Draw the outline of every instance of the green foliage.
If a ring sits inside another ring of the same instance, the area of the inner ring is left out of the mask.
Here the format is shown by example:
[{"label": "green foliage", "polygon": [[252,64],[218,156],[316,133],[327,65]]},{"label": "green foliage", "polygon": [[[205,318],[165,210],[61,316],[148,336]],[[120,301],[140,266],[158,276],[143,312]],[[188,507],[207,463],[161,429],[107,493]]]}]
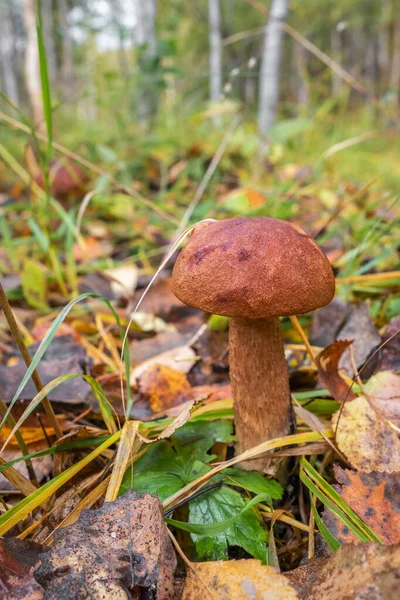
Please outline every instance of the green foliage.
[{"label": "green foliage", "polygon": [[49,306],[47,302],[47,278],[41,266],[37,263],[31,260],[26,260],[21,273],[21,280],[24,297],[30,306],[37,309],[42,312],[46,312],[49,311]]},{"label": "green foliage", "polygon": [[266,544],[268,540],[268,532],[265,528],[257,512],[253,509],[240,514],[246,506],[246,500],[236,491],[222,485],[220,489],[212,490],[203,494],[189,502],[189,523],[194,523],[206,525],[216,523],[237,517],[232,525],[223,532],[215,536],[192,534],[199,560],[220,560],[227,559],[229,547],[237,546],[242,548],[251,555],[266,563]]},{"label": "green foliage", "polygon": [[[189,502],[189,519],[188,523],[168,519],[168,523],[191,533],[199,559],[215,560],[227,558],[228,548],[237,545],[253,556],[265,562],[268,534],[253,504],[249,504],[237,489],[242,488],[257,495],[254,501],[272,503],[272,499],[279,500],[282,495],[282,488],[278,482],[265,479],[260,473],[241,471],[233,468],[224,470],[210,481],[211,484],[224,483],[220,488],[204,492]],[[209,452],[215,442],[232,442],[232,422],[225,420],[217,420],[211,421],[199,420],[194,422],[190,421],[176,431],[171,438],[171,442],[161,440],[152,445],[140,459],[135,463],[134,470],[128,469],[124,477],[120,490],[121,495],[131,487],[141,493],[147,492],[163,500],[176,492],[211,469],[209,463],[215,457]]]}]

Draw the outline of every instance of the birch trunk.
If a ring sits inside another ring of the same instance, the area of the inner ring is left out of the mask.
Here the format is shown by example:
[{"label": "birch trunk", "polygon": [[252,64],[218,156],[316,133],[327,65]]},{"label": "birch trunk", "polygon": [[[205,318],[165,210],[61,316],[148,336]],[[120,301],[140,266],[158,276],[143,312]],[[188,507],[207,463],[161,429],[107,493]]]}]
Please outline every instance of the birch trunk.
[{"label": "birch trunk", "polygon": [[12,29],[11,15],[7,4],[2,3],[0,6],[0,66],[2,85],[2,91],[14,105],[18,106],[19,102],[18,85],[13,57],[14,53],[14,45],[12,37]]},{"label": "birch trunk", "polygon": [[393,92],[393,104],[398,105],[399,103],[400,73],[400,8],[393,7],[396,12],[393,27],[393,33],[392,48],[390,72],[389,86]]},{"label": "birch trunk", "polygon": [[208,3],[209,25],[209,41],[210,49],[209,58],[210,80],[210,99],[212,102],[216,102],[221,98],[222,84],[222,43],[221,34],[220,11],[220,7],[219,0],[209,0]]},{"label": "birch trunk", "polygon": [[59,15],[60,21],[60,27],[62,39],[62,62],[61,71],[63,95],[66,100],[71,97],[73,93],[73,49],[72,40],[68,25],[68,17],[69,13],[67,0],[58,0]]},{"label": "birch trunk", "polygon": [[25,67],[25,72],[26,88],[28,93],[33,115],[34,123],[41,129],[44,125],[44,117],[42,99],[39,58],[36,29],[36,4],[35,0],[25,0],[24,9],[24,20],[26,32]]},{"label": "birch trunk", "polygon": [[275,121],[279,95],[280,66],[282,46],[283,31],[281,25],[286,19],[288,12],[289,0],[272,0],[268,21],[266,26],[260,72],[258,128],[261,134],[265,134]]}]

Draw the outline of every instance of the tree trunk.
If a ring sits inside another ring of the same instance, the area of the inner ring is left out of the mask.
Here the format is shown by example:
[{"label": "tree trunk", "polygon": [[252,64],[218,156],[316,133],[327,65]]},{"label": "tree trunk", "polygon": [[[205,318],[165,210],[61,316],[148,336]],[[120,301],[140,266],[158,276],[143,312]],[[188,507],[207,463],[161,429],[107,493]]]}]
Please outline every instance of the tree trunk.
[{"label": "tree trunk", "polygon": [[399,104],[400,72],[400,8],[394,7],[395,15],[394,13],[393,30],[393,34],[392,49],[391,62],[389,84],[393,94],[393,104],[397,106]]},{"label": "tree trunk", "polygon": [[55,33],[53,14],[53,0],[42,0],[41,4],[42,12],[43,32],[48,70],[49,78],[51,84],[55,84],[57,77],[57,66],[54,35]]},{"label": "tree trunk", "polygon": [[60,28],[62,39],[62,62],[61,71],[63,95],[64,99],[70,98],[73,94],[73,46],[68,24],[69,9],[68,4],[68,0],[58,0]]},{"label": "tree trunk", "polygon": [[18,106],[19,102],[18,85],[16,75],[16,71],[13,58],[14,58],[14,46],[12,36],[12,28],[11,15],[7,3],[2,3],[0,6],[0,67],[2,82],[3,92],[14,105]]},{"label": "tree trunk", "polygon": [[[336,22],[331,29],[331,55],[334,60],[340,64],[343,62],[342,58],[342,46],[341,33],[338,29]],[[333,96],[337,96],[341,94],[343,88],[342,83],[342,78],[332,68],[331,73],[331,86]]]},{"label": "tree trunk", "polygon": [[209,57],[210,79],[210,99],[212,102],[216,102],[221,98],[222,84],[222,43],[221,34],[220,11],[220,7],[219,0],[208,0],[209,28],[209,38],[210,52]]},{"label": "tree trunk", "polygon": [[283,32],[281,26],[287,17],[288,11],[289,0],[272,0],[268,21],[266,26],[260,72],[258,128],[261,134],[266,134],[268,130],[275,122],[279,93],[280,65],[281,57]]},{"label": "tree trunk", "polygon": [[157,114],[158,106],[158,82],[156,81],[158,70],[156,65],[157,57],[157,43],[155,30],[156,10],[156,5],[155,0],[135,0],[134,4],[137,21],[134,32],[134,40],[136,45],[140,47],[145,47],[144,52],[139,61],[140,73],[139,82],[138,105],[138,115],[139,119],[145,126],[149,125],[153,117]]},{"label": "tree trunk", "polygon": [[306,114],[309,100],[309,84],[307,66],[307,51],[301,44],[294,44],[294,57],[297,74],[297,89],[296,91],[297,95],[298,113],[300,116]]},{"label": "tree trunk", "polygon": [[39,58],[36,29],[36,4],[35,0],[25,0],[24,9],[24,20],[26,32],[25,67],[25,80],[30,102],[32,109],[34,122],[39,128],[43,128],[44,124],[44,118],[42,98]]}]

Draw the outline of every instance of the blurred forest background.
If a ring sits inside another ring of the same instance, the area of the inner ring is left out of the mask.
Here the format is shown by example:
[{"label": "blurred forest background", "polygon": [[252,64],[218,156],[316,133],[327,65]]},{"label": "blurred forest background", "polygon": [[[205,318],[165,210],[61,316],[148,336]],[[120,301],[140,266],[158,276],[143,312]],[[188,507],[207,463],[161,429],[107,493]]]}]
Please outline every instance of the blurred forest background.
[{"label": "blurred forest background", "polygon": [[[398,191],[400,52],[400,6],[397,0],[321,0],[317,2],[294,0],[191,0],[41,0],[42,53],[38,52],[36,0],[0,0],[0,69],[1,91],[0,138],[2,187],[33,180],[43,188],[47,162],[61,156],[54,143],[62,144],[78,161],[84,172],[76,172],[84,185],[73,190],[73,201],[65,202],[63,190],[49,189],[75,222],[84,192],[96,191],[89,204],[99,218],[124,217],[124,222],[113,233],[126,239],[128,218],[161,225],[166,240],[172,238],[178,224],[181,230],[196,219],[244,214],[264,214],[285,219],[307,212],[314,233],[319,232],[319,217],[342,211],[344,201],[352,217],[360,208],[347,201],[357,193],[361,199],[365,189],[379,190],[379,198],[371,196],[373,204],[392,203]],[[31,234],[40,246],[40,229],[47,228],[48,215],[36,215],[19,249]],[[27,146],[33,128],[51,140],[54,149],[46,156],[45,145],[35,140],[33,153]],[[11,222],[3,218],[3,238],[12,239],[20,232],[4,232]],[[154,234],[148,245],[160,244],[160,239]],[[360,206],[368,217],[369,201]]]},{"label": "blurred forest background", "polygon": [[[278,117],[288,122],[276,133],[277,141],[301,141],[305,131],[315,126],[322,135],[329,124],[335,127],[334,138],[343,136],[345,123],[350,135],[364,132],[370,126],[393,127],[398,116],[400,73],[400,6],[396,0],[322,0],[318,2],[275,0],[271,3],[258,0],[145,0],[42,0],[42,24],[49,74],[56,135],[71,143],[112,145],[116,160],[126,158],[127,145],[135,147],[135,158],[130,154],[130,162],[135,162],[138,148],[150,144],[149,135],[160,135],[178,145],[187,144],[203,124],[215,130],[237,111],[243,115],[250,131],[266,133],[276,119],[276,96],[279,87]],[[2,92],[22,111],[31,113],[36,123],[43,121],[39,66],[36,58],[35,0],[0,0],[0,67]],[[265,24],[269,21],[271,39],[267,48]],[[281,43],[282,57],[275,59]]]}]

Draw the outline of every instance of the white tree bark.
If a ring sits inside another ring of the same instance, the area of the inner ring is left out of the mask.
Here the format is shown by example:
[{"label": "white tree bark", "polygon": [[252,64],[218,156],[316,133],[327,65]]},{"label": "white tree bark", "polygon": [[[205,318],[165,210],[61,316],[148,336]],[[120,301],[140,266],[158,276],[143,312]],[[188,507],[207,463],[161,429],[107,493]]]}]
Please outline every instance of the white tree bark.
[{"label": "white tree bark", "polygon": [[18,106],[19,102],[18,86],[14,64],[13,56],[14,52],[14,45],[12,37],[12,28],[11,17],[7,3],[0,3],[0,67],[2,83],[2,91],[14,105]]},{"label": "white tree bark", "polygon": [[26,32],[25,65],[25,74],[26,86],[31,104],[34,122],[39,128],[44,126],[44,118],[42,98],[40,72],[39,57],[37,41],[36,26],[36,4],[35,0],[25,0],[24,9],[24,20]]},{"label": "white tree bark", "polygon": [[[339,29],[337,28],[337,24],[335,23],[331,31],[331,54],[332,58],[340,64],[342,63],[342,48],[341,33]],[[333,70],[331,72],[331,87],[333,96],[337,96],[341,94],[343,87],[343,82],[341,77]]]},{"label": "white tree bark", "polygon": [[392,48],[390,72],[389,81],[389,85],[393,92],[393,104],[398,105],[400,98],[400,90],[399,92],[400,84],[400,7],[393,7],[396,12],[394,15]]},{"label": "white tree bark", "polygon": [[153,57],[156,53],[156,37],[155,30],[156,8],[156,4],[155,0],[134,0],[134,9],[137,21],[137,23],[134,29],[134,41],[137,46],[147,45],[147,50],[146,54]]},{"label": "white tree bark", "polygon": [[209,58],[210,80],[210,100],[216,102],[220,99],[222,88],[222,43],[220,17],[220,5],[219,0],[208,0],[209,24],[209,41],[210,49]]},{"label": "white tree bark", "polygon": [[286,19],[288,12],[289,0],[272,0],[268,21],[266,26],[260,72],[259,95],[258,128],[261,134],[265,134],[275,121],[279,95],[280,64],[281,56],[283,31],[281,25]]},{"label": "white tree bark", "polygon": [[56,81],[57,75],[57,66],[54,36],[53,4],[51,0],[42,0],[41,4],[42,12],[41,10],[42,17],[44,41],[45,45],[48,70],[50,81],[53,85]]},{"label": "white tree bark", "polygon": [[73,95],[73,49],[72,40],[68,25],[68,17],[69,13],[67,0],[58,0],[59,13],[62,41],[62,63],[61,70],[63,94],[64,98],[67,99]]}]

